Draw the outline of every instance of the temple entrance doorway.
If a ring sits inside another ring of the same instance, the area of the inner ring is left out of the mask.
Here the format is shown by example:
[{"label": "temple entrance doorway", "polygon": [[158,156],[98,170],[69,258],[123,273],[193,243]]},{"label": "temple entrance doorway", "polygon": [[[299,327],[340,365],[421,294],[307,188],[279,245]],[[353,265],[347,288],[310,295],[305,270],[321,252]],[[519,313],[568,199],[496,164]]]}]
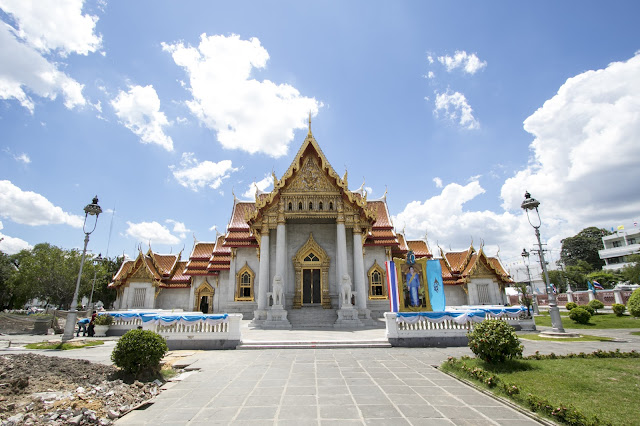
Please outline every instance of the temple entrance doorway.
[{"label": "temple entrance doorway", "polygon": [[319,304],[322,302],[321,273],[320,268],[314,268],[312,269],[303,269],[303,304]]}]

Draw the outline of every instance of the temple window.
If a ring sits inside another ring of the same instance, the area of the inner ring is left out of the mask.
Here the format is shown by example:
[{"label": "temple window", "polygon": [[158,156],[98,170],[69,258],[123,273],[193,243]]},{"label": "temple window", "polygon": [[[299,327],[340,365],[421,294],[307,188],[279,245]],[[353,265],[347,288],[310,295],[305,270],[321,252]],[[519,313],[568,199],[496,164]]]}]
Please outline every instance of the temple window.
[{"label": "temple window", "polygon": [[323,210],[323,203],[321,202],[319,202],[318,208],[319,210]]},{"label": "temple window", "polygon": [[313,204],[311,201],[309,204],[309,210],[313,210]]},{"label": "temple window", "polygon": [[329,210],[333,210],[333,204],[331,201],[329,204]]},{"label": "temple window", "polygon": [[304,258],[304,262],[316,262],[321,260],[314,254],[314,253],[310,253]]},{"label": "temple window", "polygon": [[387,299],[387,291],[386,286],[384,280],[384,272],[382,268],[377,264],[376,260],[368,272],[369,282],[369,299]]},{"label": "temple window", "polygon": [[254,293],[253,289],[254,279],[254,274],[250,267],[246,264],[236,275],[237,279],[237,292],[236,301],[254,301]]},{"label": "temple window", "polygon": [[301,201],[300,203],[299,201],[298,210],[302,210],[303,209],[303,205]]},{"label": "temple window", "polygon": [[292,208],[292,204],[290,201],[288,204],[288,210],[290,211],[294,210]]}]

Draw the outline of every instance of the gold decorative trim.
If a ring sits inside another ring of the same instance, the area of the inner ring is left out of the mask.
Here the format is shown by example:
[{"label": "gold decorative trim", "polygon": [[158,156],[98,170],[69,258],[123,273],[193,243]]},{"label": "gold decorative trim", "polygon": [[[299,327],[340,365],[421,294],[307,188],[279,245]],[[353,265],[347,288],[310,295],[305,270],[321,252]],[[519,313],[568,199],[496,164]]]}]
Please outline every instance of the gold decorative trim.
[{"label": "gold decorative trim", "polygon": [[[255,274],[252,269],[248,266],[248,263],[244,263],[246,264],[236,273],[236,284],[235,301],[254,301],[255,292],[254,292]],[[244,273],[248,273],[250,277],[250,297],[240,296],[241,283],[241,279]]]},{"label": "gold decorative trim", "polygon": [[[386,284],[385,286],[386,278],[386,271],[378,264],[376,259],[373,264],[369,269],[367,274],[368,276],[369,289],[368,294],[370,300],[381,300],[388,299],[388,293]],[[380,273],[381,279],[381,283],[383,295],[372,295],[373,276],[374,272]]]},{"label": "gold decorative trim", "polygon": [[[331,303],[329,295],[328,280],[328,274],[330,263],[330,258],[325,251],[314,239],[312,233],[310,233],[308,240],[298,251],[292,259],[295,272],[295,291],[293,303],[293,308],[297,309],[301,308],[303,300],[303,294],[302,290],[303,284],[303,269],[312,268],[321,270],[321,303],[323,308],[327,309],[331,309]],[[307,261],[303,260],[312,252],[319,260],[317,261]]]}]

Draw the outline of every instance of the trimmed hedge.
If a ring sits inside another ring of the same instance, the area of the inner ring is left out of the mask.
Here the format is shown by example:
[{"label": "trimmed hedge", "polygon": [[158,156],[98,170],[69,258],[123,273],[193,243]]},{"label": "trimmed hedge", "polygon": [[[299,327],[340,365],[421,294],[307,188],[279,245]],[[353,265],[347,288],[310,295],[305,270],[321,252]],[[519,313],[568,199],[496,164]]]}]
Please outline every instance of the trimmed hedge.
[{"label": "trimmed hedge", "polygon": [[588,306],[592,307],[597,313],[598,309],[603,309],[605,305],[599,300],[595,299],[590,301],[589,300]]},{"label": "trimmed hedge", "polygon": [[623,315],[626,309],[626,306],[623,304],[614,303],[612,306],[612,309],[615,315],[620,317],[621,316]]},{"label": "trimmed hedge", "polygon": [[147,330],[134,329],[130,330],[121,337],[111,355],[111,359],[115,365],[123,369],[126,373],[138,375],[145,372],[156,373],[160,371],[160,362],[165,355],[168,349],[165,339],[157,333]]},{"label": "trimmed hedge", "polygon": [[630,314],[635,317],[640,317],[640,288],[637,288],[632,294],[627,303],[627,308]]},{"label": "trimmed hedge", "polygon": [[573,309],[572,309],[569,314],[569,318],[574,321],[581,324],[588,324],[591,317],[591,314],[585,309],[582,307],[577,307]]},{"label": "trimmed hedge", "polygon": [[491,363],[503,362],[504,360],[522,356],[523,347],[513,329],[509,324],[501,320],[485,320],[475,326],[473,330],[467,334],[469,341],[469,347],[476,356],[484,361]]},{"label": "trimmed hedge", "polygon": [[568,302],[565,306],[566,310],[569,311],[579,306],[576,303],[572,302]]}]

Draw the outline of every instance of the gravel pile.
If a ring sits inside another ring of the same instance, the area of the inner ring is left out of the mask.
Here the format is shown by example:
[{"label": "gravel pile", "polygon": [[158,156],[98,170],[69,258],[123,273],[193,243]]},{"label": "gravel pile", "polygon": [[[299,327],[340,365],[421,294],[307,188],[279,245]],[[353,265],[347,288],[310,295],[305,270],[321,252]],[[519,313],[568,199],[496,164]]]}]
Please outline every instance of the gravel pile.
[{"label": "gravel pile", "polygon": [[138,381],[128,384],[119,379],[115,378],[118,370],[112,366],[91,363],[83,360],[75,360],[31,354],[0,355],[0,426],[25,425],[109,425],[132,409],[157,395],[160,390],[161,382],[142,383]]}]

